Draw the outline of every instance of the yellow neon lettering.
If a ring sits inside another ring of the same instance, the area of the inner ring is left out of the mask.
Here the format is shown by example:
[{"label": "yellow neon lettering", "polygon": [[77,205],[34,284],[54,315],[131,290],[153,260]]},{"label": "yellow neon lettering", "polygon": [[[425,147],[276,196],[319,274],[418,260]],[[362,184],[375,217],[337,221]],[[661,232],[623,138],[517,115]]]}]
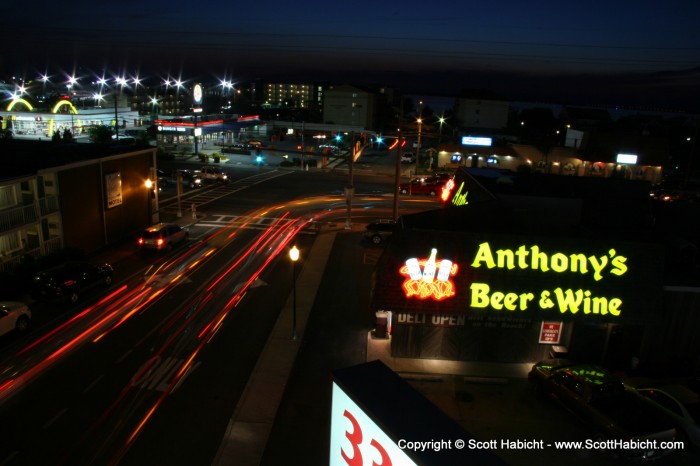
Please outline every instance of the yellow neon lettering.
[{"label": "yellow neon lettering", "polygon": [[521,245],[516,252],[516,256],[518,257],[518,267],[522,269],[527,269],[529,266],[527,262],[527,258],[529,254],[525,245]]},{"label": "yellow neon lettering", "polygon": [[495,250],[495,256],[489,242],[480,243],[471,266],[478,268],[484,266],[491,269],[496,267],[511,270],[517,268],[524,270],[529,269],[545,272],[553,271],[559,273],[568,272],[586,274],[593,272],[593,279],[600,282],[606,272],[618,276],[624,275],[628,271],[627,258],[623,256],[617,256],[615,249],[610,249],[607,255],[597,256],[578,253],[569,254],[559,251],[551,252],[545,252],[537,245],[527,246],[522,244],[516,249],[501,249]]},{"label": "yellow neon lettering", "polygon": [[601,256],[600,259],[594,256],[590,256],[589,260],[594,270],[594,278],[597,282],[603,278],[601,272],[606,266],[608,262],[608,258],[604,256]]},{"label": "yellow neon lettering", "polygon": [[462,182],[453,197],[452,200],[453,205],[458,206],[460,206],[468,204],[467,195],[468,197],[468,191],[463,192],[462,194],[462,190],[464,187],[464,182]]},{"label": "yellow neon lettering", "polygon": [[491,307],[497,310],[501,310],[503,307],[502,303],[504,296],[505,295],[501,292],[494,292],[491,296],[490,301]]},{"label": "yellow neon lettering", "polygon": [[555,253],[551,258],[551,266],[553,271],[561,273],[567,271],[569,268],[569,262],[568,257],[561,253]]},{"label": "yellow neon lettering", "polygon": [[484,284],[476,283],[472,283],[471,288],[471,302],[470,306],[477,308],[483,308],[487,307],[489,303],[488,294],[490,289],[488,285]]},{"label": "yellow neon lettering", "polygon": [[611,298],[608,304],[608,310],[610,314],[617,317],[619,316],[621,312],[620,307],[622,304],[622,300],[618,298]]},{"label": "yellow neon lettering", "polygon": [[517,305],[516,304],[518,300],[518,295],[514,293],[507,293],[505,296],[504,302],[504,306],[507,310],[511,310],[512,311],[517,309]]},{"label": "yellow neon lettering", "polygon": [[496,310],[501,310],[504,308],[511,311],[519,310],[523,311],[528,308],[528,302],[534,299],[533,293],[524,293],[520,294],[509,292],[508,293],[496,291],[490,294],[490,288],[487,284],[479,283],[472,283],[471,288],[472,294],[470,306],[476,308],[483,308],[490,307]]},{"label": "yellow neon lettering", "polygon": [[[534,246],[531,248],[532,268],[535,270],[540,270],[544,272],[548,271],[549,269],[547,262],[548,262],[548,258],[546,254],[540,251],[538,246]],[[540,267],[540,262],[542,263]]]},{"label": "yellow neon lettering", "polygon": [[564,292],[560,287],[554,290],[560,312],[563,313],[569,311],[573,314],[576,314],[583,299],[583,291],[578,289],[575,293],[569,289]]},{"label": "yellow neon lettering", "polygon": [[550,292],[548,291],[543,291],[540,296],[540,299],[539,304],[542,309],[549,309],[553,307],[554,307],[554,303],[550,298]]},{"label": "yellow neon lettering", "polygon": [[613,258],[611,262],[614,268],[611,271],[612,274],[619,276],[624,274],[627,270],[626,261],[626,257],[622,256],[618,256]]},{"label": "yellow neon lettering", "polygon": [[481,266],[481,262],[485,262],[486,266],[490,269],[496,267],[490,247],[488,242],[480,244],[475,258],[471,266],[477,268]]},{"label": "yellow neon lettering", "polygon": [[513,250],[498,250],[496,251],[498,267],[501,268],[506,268],[511,269],[515,268],[515,256]]},{"label": "yellow neon lettering", "polygon": [[570,256],[571,266],[571,272],[579,272],[585,274],[588,272],[587,263],[588,262],[587,257],[583,254],[573,254]]}]

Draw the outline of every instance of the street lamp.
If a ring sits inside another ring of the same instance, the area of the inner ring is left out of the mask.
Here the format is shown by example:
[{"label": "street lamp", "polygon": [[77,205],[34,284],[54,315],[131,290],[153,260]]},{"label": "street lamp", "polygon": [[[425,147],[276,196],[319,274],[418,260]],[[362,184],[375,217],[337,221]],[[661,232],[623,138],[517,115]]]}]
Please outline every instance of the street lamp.
[{"label": "street lamp", "polygon": [[292,332],[292,339],[296,341],[298,338],[297,334],[296,313],[296,265],[300,255],[298,248],[294,245],[289,252],[289,256],[292,262],[292,272],[293,294],[293,309]]},{"label": "street lamp", "polygon": [[446,119],[445,118],[441,116],[438,120],[439,122],[439,134],[438,145],[441,144],[442,132],[443,123],[444,125],[446,121]]},{"label": "street lamp", "polygon": [[417,121],[418,129],[417,137],[416,158],[416,174],[418,174],[420,169],[420,160],[421,140],[422,120],[423,119],[419,117],[416,121]]}]

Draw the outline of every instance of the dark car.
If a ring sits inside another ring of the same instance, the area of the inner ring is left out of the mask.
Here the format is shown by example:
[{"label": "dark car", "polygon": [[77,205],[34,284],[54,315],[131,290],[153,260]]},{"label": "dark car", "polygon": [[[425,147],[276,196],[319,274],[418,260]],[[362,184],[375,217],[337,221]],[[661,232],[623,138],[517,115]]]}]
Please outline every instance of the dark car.
[{"label": "dark car", "polygon": [[684,385],[665,385],[658,388],[638,388],[638,392],[663,407],[674,420],[684,439],[690,440],[696,446],[700,447],[700,395]]},{"label": "dark car", "polygon": [[384,219],[368,224],[365,229],[364,237],[370,240],[374,244],[380,244],[389,239],[392,235],[396,227],[396,222],[391,219]]},{"label": "dark car", "polygon": [[174,170],[170,176],[160,176],[164,173],[162,170],[158,170],[158,183],[161,187],[166,186],[177,186],[178,179],[181,179],[182,185],[190,189],[202,187],[202,179],[197,172],[190,170],[180,170]]},{"label": "dark car", "polygon": [[158,184],[159,187],[163,187],[167,186],[171,183],[171,179],[166,172],[160,169],[156,169]]},{"label": "dark car", "polygon": [[[672,420],[659,406],[652,402],[599,366],[591,364],[576,364],[565,359],[550,359],[535,364],[528,376],[529,381],[536,385],[538,393],[554,399],[591,429],[592,436],[596,441],[645,440],[643,449],[623,448],[616,452],[628,457],[647,460],[656,459],[672,451],[659,448],[664,441],[676,440],[677,432]],[[652,449],[653,443],[660,446]]]},{"label": "dark car", "polygon": [[147,249],[159,251],[162,250],[169,250],[187,240],[189,236],[188,230],[176,224],[168,223],[159,223],[148,228],[142,231],[137,241],[138,245],[141,250]]},{"label": "dark car", "polygon": [[84,292],[97,287],[109,287],[113,281],[113,267],[108,263],[96,264],[85,262],[72,262],[37,273],[32,280],[33,293],[41,298],[61,300],[70,303],[76,303]]}]

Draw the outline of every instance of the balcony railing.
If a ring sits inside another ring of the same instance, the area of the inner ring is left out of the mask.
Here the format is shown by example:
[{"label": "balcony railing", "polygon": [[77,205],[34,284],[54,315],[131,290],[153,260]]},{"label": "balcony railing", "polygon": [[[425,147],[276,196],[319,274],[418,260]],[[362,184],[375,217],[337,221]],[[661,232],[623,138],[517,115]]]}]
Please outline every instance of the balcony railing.
[{"label": "balcony railing", "polygon": [[41,216],[50,214],[58,211],[58,196],[47,196],[36,201],[32,204],[19,206],[12,208],[0,211],[0,232],[6,231],[26,225],[36,223]]},{"label": "balcony railing", "polygon": [[43,256],[60,251],[63,247],[62,238],[58,237],[54,237],[44,242],[41,247],[38,248],[16,251],[12,255],[0,257],[0,271],[9,272],[17,269],[22,263],[31,263],[37,261]]}]

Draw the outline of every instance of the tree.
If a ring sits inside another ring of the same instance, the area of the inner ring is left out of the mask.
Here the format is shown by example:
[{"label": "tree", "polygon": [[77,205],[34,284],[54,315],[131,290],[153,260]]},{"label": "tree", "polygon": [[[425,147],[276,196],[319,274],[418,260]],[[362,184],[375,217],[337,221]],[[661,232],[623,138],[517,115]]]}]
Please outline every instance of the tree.
[{"label": "tree", "polygon": [[66,142],[74,142],[74,140],[72,132],[67,128],[65,128],[63,134],[63,141]]},{"label": "tree", "polygon": [[113,132],[111,128],[103,125],[99,125],[97,126],[93,126],[88,129],[89,138],[91,142],[98,144],[107,144],[112,142],[112,138]]}]

